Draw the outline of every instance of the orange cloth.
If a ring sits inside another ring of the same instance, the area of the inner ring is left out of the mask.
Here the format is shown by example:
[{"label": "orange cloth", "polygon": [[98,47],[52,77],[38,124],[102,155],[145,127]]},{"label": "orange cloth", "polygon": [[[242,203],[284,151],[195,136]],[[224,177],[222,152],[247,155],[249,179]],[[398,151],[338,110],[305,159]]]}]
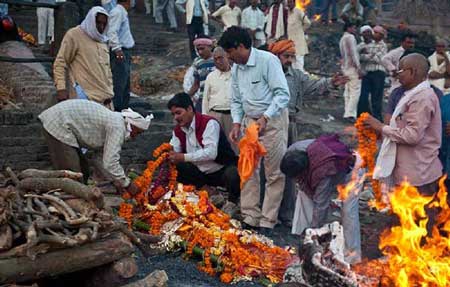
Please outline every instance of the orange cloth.
[{"label": "orange cloth", "polygon": [[245,131],[245,136],[240,140],[239,145],[239,150],[240,152],[238,164],[238,171],[241,181],[241,189],[244,184],[253,174],[256,168],[259,161],[260,157],[265,156],[267,152],[265,148],[258,140],[258,133],[259,127],[256,123],[252,123]]},{"label": "orange cloth", "polygon": [[269,45],[269,51],[274,54],[277,55],[281,54],[285,52],[294,53],[296,53],[295,46],[294,42],[291,40],[280,40]]}]

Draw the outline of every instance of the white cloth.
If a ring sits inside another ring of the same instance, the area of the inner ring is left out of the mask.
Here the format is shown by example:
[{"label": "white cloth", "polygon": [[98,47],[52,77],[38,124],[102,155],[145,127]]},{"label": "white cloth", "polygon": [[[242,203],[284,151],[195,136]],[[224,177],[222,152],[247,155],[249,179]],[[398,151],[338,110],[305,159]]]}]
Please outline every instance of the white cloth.
[{"label": "white cloth", "polygon": [[361,86],[362,82],[359,78],[358,71],[354,68],[350,68],[346,69],[342,69],[343,75],[347,76],[350,80],[345,84],[344,97],[345,105],[344,118],[352,117],[356,119],[357,115],[357,107],[359,99],[361,92]]},{"label": "white cloth", "polygon": [[94,6],[94,7],[90,9],[86,17],[82,22],[80,25],[80,27],[89,37],[95,41],[103,43],[107,42],[108,38],[106,34],[108,30],[109,26],[108,24],[106,25],[104,33],[102,34],[99,32],[96,26],[96,17],[98,13],[106,15],[109,18],[109,15],[107,11],[102,7],[98,6]]},{"label": "white cloth", "polygon": [[[395,166],[396,160],[397,144],[389,138],[385,136],[383,140],[377,160],[373,176],[374,179],[389,179],[392,175],[393,170]],[[395,128],[397,127],[396,120],[397,117],[404,112],[405,106],[409,99],[417,93],[425,89],[430,88],[430,84],[428,81],[424,81],[418,85],[414,88],[405,92],[404,96],[401,98],[394,111],[390,121],[390,127]]]},{"label": "white cloth", "polygon": [[303,72],[304,72],[304,56],[298,55],[297,53],[296,57],[296,61],[293,63],[292,64],[292,68],[300,70]]},{"label": "white cloth", "polygon": [[224,5],[212,14],[212,16],[216,17],[220,17],[222,21],[224,24],[224,32],[228,28],[232,26],[239,26],[239,20],[241,16],[241,10],[240,8],[236,6],[232,8],[228,5]]},{"label": "white cloth", "polygon": [[342,70],[345,70],[350,68],[354,68],[359,69],[360,67],[360,59],[359,54],[357,50],[357,44],[355,36],[353,34],[346,32],[345,31],[339,43],[340,49],[340,51],[342,59]]},{"label": "white cloth", "polygon": [[[194,74],[194,67],[192,66],[190,66],[187,70],[184,76],[183,83],[183,91],[186,93],[188,93],[193,85],[195,81]],[[192,98],[195,100],[198,100],[199,98],[199,91],[197,91]]]},{"label": "white cloth", "polygon": [[223,72],[218,69],[216,69],[207,76],[205,83],[203,98],[202,107],[202,113],[207,114],[212,110],[230,110],[231,94],[231,71]]},{"label": "white cloth", "polygon": [[[430,64],[430,68],[429,72],[435,72],[442,73],[446,72],[446,63],[444,60],[439,66],[438,61],[438,56],[436,52],[434,52],[428,59]],[[445,89],[445,78],[440,78],[442,79],[430,79],[430,83],[438,88],[445,94],[450,93],[450,88]],[[450,54],[448,51],[447,56],[450,60]]]},{"label": "white cloth", "polygon": [[[283,4],[279,4],[278,14],[275,34],[273,40],[279,39],[280,37],[284,36],[285,32],[284,17],[284,10],[285,8]],[[268,35],[268,39],[271,39],[272,34],[271,32],[272,26],[273,5],[272,5],[266,17],[266,23],[267,21],[266,30],[266,34]]]},{"label": "white cloth", "polygon": [[38,44],[41,45],[45,44],[46,42],[47,37],[51,38],[51,41],[55,40],[54,39],[54,9],[50,8],[46,8],[40,7],[36,9],[36,11],[38,19]]},{"label": "white cloth", "polygon": [[360,28],[360,32],[361,34],[367,31],[371,31],[369,32],[373,33],[373,28],[372,30],[371,26],[367,25],[365,25]]},{"label": "white cloth", "polygon": [[246,8],[245,8],[242,13],[241,25],[242,27],[247,29],[254,30],[259,29],[259,31],[255,33],[255,39],[260,41],[262,46],[265,42],[264,25],[266,21],[266,19],[264,13],[258,8],[254,9],[250,6]]},{"label": "white cloth", "polygon": [[[403,54],[406,50],[401,46],[398,47],[390,51],[385,55],[383,56],[382,60],[382,64],[391,76],[394,71],[398,70],[400,59]],[[397,78],[395,77],[390,77],[391,83],[391,87],[389,91],[387,92],[392,92],[392,90],[400,86],[401,85]]]},{"label": "white cloth", "polygon": [[126,125],[128,133],[132,132],[131,131],[131,125],[132,125],[142,130],[146,130],[148,129],[152,119],[153,119],[153,114],[148,115],[144,118],[140,113],[135,112],[130,108],[121,111],[121,113],[124,118]]},{"label": "white cloth", "polygon": [[309,19],[305,13],[301,10],[296,7],[288,11],[287,30],[288,38],[293,41],[295,45],[296,55],[301,56],[308,54],[308,46],[306,40],[304,31],[310,27],[311,23]]},{"label": "white cloth", "polygon": [[[199,169],[201,171],[207,174],[215,172],[221,169],[224,166],[213,161],[216,159],[218,152],[218,146],[220,131],[220,124],[215,120],[209,120],[203,133],[203,140],[202,138],[203,149],[197,140],[195,129],[195,116],[189,128],[181,127],[182,131],[186,134],[186,152],[184,155],[185,162],[190,162],[196,165]],[[174,131],[170,142],[175,152],[182,152],[180,140],[176,137]]]}]

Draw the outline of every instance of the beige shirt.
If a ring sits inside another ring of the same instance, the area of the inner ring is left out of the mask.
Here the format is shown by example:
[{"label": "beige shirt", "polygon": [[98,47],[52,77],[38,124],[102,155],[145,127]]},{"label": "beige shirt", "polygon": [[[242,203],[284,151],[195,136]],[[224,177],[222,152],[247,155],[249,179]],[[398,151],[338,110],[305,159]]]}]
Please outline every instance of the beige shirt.
[{"label": "beige shirt", "polygon": [[59,51],[54,63],[54,79],[57,90],[62,90],[67,89],[66,84],[66,70],[69,74],[69,78],[72,86],[76,83],[80,85],[90,100],[102,103],[106,100],[113,98],[113,85],[108,46],[106,43],[101,43],[93,40],[88,36],[78,26],[69,30],[64,37]]},{"label": "beige shirt", "polygon": [[306,14],[301,10],[297,8],[293,8],[292,10],[288,10],[287,30],[288,38],[295,43],[296,53],[297,56],[303,56],[308,54],[308,48],[306,40],[304,31],[310,27],[311,23]]},{"label": "beige shirt", "polygon": [[204,93],[203,97],[202,108],[203,113],[207,113],[213,109],[216,110],[230,110],[231,94],[231,70],[227,72],[223,72],[217,69],[216,69],[207,76],[205,83]]},{"label": "beige shirt", "polygon": [[441,121],[441,113],[438,98],[432,88],[427,88],[416,93],[406,102],[405,112],[397,117],[396,121],[397,127],[384,126],[381,133],[397,144],[396,160],[393,172],[394,182],[398,186],[405,178],[414,186],[421,186],[432,182],[438,179],[442,174],[442,165],[438,157],[439,151],[441,144],[441,134],[442,130]]},{"label": "beige shirt", "polygon": [[239,26],[240,19],[241,15],[241,10],[240,8],[236,6],[232,8],[228,5],[224,5],[212,14],[212,16],[216,17],[220,17],[222,21],[224,24],[224,31],[228,28],[232,26]]}]

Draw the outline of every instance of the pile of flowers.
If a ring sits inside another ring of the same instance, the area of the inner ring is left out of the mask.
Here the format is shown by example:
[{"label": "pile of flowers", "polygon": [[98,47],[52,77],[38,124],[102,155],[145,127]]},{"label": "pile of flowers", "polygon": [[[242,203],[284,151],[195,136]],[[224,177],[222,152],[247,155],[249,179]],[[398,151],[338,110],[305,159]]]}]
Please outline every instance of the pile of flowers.
[{"label": "pile of flowers", "polygon": [[377,150],[377,136],[375,130],[371,128],[366,128],[363,123],[369,115],[369,114],[365,112],[360,115],[355,123],[355,127],[357,130],[358,146],[357,150],[361,157],[363,161],[362,167],[366,167],[368,171],[368,176],[372,177],[371,181],[373,191],[375,197],[375,201],[370,204],[379,210],[387,206],[382,199],[382,195],[380,182],[372,178],[376,163],[375,161]]},{"label": "pile of flowers", "polygon": [[274,245],[272,241],[260,235],[240,228],[240,224],[212,204],[206,191],[196,190],[194,186],[183,185],[176,182],[177,172],[175,166],[168,161],[168,155],[171,150],[170,144],[163,144],[154,151],[153,155],[157,160],[147,162],[147,169],[134,182],[139,188],[139,193],[135,195],[125,194],[126,202],[121,205],[119,213],[131,226],[141,230],[145,230],[154,235],[161,235],[163,239],[162,245],[170,251],[184,249],[188,257],[201,257],[202,261],[197,265],[200,270],[212,276],[219,275],[221,282],[230,283],[234,281],[265,278],[274,283],[281,282],[286,268],[294,259],[293,250],[286,250]]}]

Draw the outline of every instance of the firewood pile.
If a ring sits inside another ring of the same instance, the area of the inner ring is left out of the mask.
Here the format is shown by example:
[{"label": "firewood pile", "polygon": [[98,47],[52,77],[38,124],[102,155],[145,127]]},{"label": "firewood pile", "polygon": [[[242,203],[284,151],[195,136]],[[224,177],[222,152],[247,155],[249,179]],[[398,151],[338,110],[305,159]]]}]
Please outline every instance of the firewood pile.
[{"label": "firewood pile", "polygon": [[[131,232],[123,222],[104,209],[103,194],[99,188],[85,185],[77,181],[82,178],[82,174],[64,170],[54,171],[45,171],[33,169],[27,169],[17,175],[8,167],[6,171],[9,176],[0,186],[0,266],[7,263],[9,259],[23,258],[27,261],[37,261],[34,265],[39,265],[40,256],[60,250],[75,248],[99,241],[105,241],[113,234],[123,236],[114,244],[122,246],[124,254],[133,252],[131,242],[142,248],[141,239]],[[19,265],[16,271],[0,270],[0,283],[14,278],[22,272]],[[102,254],[92,255],[96,252],[86,252],[86,256],[99,256]],[[79,264],[75,269],[84,268],[81,258]],[[121,250],[117,250],[117,254],[121,254]],[[111,257],[112,261],[119,259]],[[45,275],[45,269],[41,272]],[[30,274],[29,278],[35,278]]]}]

